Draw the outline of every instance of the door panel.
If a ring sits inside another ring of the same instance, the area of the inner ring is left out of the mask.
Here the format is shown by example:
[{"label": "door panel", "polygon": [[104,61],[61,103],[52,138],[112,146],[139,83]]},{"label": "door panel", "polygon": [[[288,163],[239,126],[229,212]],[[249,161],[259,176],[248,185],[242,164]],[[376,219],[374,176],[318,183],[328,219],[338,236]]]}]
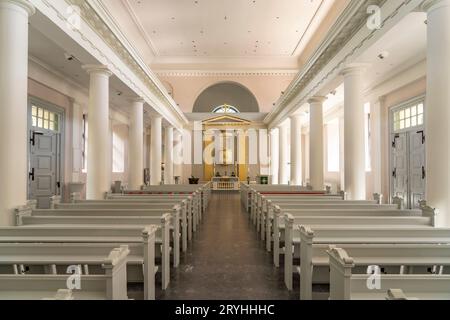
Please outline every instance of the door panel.
[{"label": "door panel", "polygon": [[410,188],[410,199],[411,207],[415,208],[419,206],[419,200],[424,200],[425,196],[425,184],[426,180],[425,163],[425,141],[422,131],[408,133],[410,136],[410,181],[411,179]]},{"label": "door panel", "polygon": [[45,132],[45,130],[31,130],[31,136],[34,136],[34,144],[30,141],[30,164],[31,168],[30,183],[30,198],[38,200],[38,208],[49,208],[50,204],[50,197],[57,194],[57,181],[59,174],[58,170],[59,134],[51,132]]},{"label": "door panel", "polygon": [[397,196],[401,197],[406,200],[408,195],[408,163],[407,142],[408,142],[406,133],[402,133],[394,136],[393,139],[393,145],[392,150],[393,154],[392,161],[393,166],[392,170],[393,192],[393,196]]}]

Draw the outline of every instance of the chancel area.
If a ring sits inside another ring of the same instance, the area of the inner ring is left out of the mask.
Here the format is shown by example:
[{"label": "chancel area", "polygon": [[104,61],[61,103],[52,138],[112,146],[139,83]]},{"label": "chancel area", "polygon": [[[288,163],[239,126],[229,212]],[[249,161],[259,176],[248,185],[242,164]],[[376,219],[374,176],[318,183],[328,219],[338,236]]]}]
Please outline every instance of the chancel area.
[{"label": "chancel area", "polygon": [[0,300],[450,300],[450,0],[184,0],[0,0]]}]

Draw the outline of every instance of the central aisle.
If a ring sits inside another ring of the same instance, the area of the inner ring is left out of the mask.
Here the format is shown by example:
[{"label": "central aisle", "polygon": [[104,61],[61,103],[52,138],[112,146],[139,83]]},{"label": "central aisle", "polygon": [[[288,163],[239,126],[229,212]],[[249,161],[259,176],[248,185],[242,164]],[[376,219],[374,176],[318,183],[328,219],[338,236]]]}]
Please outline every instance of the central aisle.
[{"label": "central aisle", "polygon": [[278,300],[295,299],[298,295],[297,291],[290,293],[285,288],[281,270],[273,267],[271,255],[265,251],[248,219],[248,215],[242,207],[238,193],[213,193],[207,212],[186,256],[182,260],[178,270],[173,271],[171,282],[168,290],[158,299],[182,300],[198,300],[209,299],[218,300],[243,299],[266,300],[271,299]]}]

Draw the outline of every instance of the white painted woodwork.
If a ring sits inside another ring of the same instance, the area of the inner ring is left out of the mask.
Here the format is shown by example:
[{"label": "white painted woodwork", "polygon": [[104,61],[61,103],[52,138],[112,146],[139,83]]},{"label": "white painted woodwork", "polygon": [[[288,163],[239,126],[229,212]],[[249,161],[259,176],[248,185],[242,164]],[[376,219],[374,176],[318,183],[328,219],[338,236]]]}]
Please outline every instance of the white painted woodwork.
[{"label": "white painted woodwork", "polygon": [[174,140],[174,128],[172,127],[166,127],[165,130],[165,141],[164,148],[165,146],[164,159],[164,183],[167,184],[173,184],[174,182],[174,146],[173,148]]},{"label": "white painted woodwork", "polygon": [[362,200],[366,199],[366,181],[365,158],[365,134],[364,119],[363,78],[364,67],[359,65],[346,67],[342,73],[344,77],[344,144],[345,180],[344,184],[348,199],[355,200]]},{"label": "white painted woodwork", "polygon": [[275,128],[270,131],[270,151],[271,167],[270,165],[271,171],[271,183],[275,185],[279,183],[279,132],[279,128]]},{"label": "white painted woodwork", "polygon": [[151,158],[150,177],[150,181],[151,185],[160,185],[161,183],[162,175],[161,171],[162,157],[162,119],[160,116],[156,116],[151,119]]},{"label": "white painted woodwork", "polygon": [[327,97],[313,97],[308,101],[310,105],[310,141],[309,145],[310,149],[309,153],[310,157],[309,165],[310,171],[310,184],[314,190],[324,190],[324,152],[323,109],[323,104]]},{"label": "white painted woodwork", "polygon": [[303,181],[302,176],[302,114],[297,114],[290,117],[291,127],[290,137],[291,141],[290,160],[291,165],[290,174],[290,179],[291,185],[296,185],[301,186]]},{"label": "white painted woodwork", "polygon": [[144,167],[144,143],[143,139],[144,129],[144,100],[139,99],[132,101],[131,107],[129,143],[129,188],[134,189],[139,189],[143,185]]},{"label": "white painted woodwork", "polygon": [[279,184],[285,185],[289,183],[288,166],[289,157],[288,142],[288,126],[286,124],[279,126]]},{"label": "white painted woodwork", "polygon": [[427,11],[427,90],[425,124],[426,130],[426,156],[427,170],[426,197],[431,206],[438,208],[443,213],[438,222],[439,226],[450,226],[450,134],[449,130],[450,122],[450,96],[449,92],[450,84],[450,31],[450,0],[426,0],[422,7]]},{"label": "white painted woodwork", "polygon": [[88,129],[89,127],[87,154],[87,184],[86,195],[87,199],[97,200],[103,198],[103,194],[110,189],[111,157],[110,149],[111,141],[109,117],[109,78],[112,74],[107,66],[99,65],[87,65],[83,67],[90,74],[89,100],[88,115]]},{"label": "white painted woodwork", "polygon": [[27,161],[27,122],[28,50],[28,17],[36,12],[34,8],[28,1],[16,0],[9,1],[1,0],[0,5],[0,95],[1,99],[0,108],[0,148],[2,155],[0,159],[0,225],[13,225],[13,208],[24,204],[27,197],[27,174],[28,170]]}]

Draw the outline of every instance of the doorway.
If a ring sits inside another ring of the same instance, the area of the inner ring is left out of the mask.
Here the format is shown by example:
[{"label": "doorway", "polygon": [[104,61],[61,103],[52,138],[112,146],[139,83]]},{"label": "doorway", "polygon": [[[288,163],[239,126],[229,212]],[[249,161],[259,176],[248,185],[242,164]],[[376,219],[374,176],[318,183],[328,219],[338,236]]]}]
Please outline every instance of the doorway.
[{"label": "doorway", "polygon": [[426,165],[425,161],[426,157],[426,139],[424,129],[425,112],[424,107],[424,97],[419,98],[392,109],[390,118],[391,138],[391,150],[390,155],[391,161],[391,199],[396,196],[402,197],[405,202],[405,207],[411,209],[419,207],[419,201],[425,199],[426,181]]},{"label": "doorway", "polygon": [[63,186],[61,165],[62,163],[62,147],[63,135],[64,111],[60,108],[34,98],[30,98],[28,108],[28,164],[29,168],[28,183],[28,199],[37,200],[37,204],[38,208],[46,209],[50,207],[50,198],[54,195],[62,195],[62,184]]}]

